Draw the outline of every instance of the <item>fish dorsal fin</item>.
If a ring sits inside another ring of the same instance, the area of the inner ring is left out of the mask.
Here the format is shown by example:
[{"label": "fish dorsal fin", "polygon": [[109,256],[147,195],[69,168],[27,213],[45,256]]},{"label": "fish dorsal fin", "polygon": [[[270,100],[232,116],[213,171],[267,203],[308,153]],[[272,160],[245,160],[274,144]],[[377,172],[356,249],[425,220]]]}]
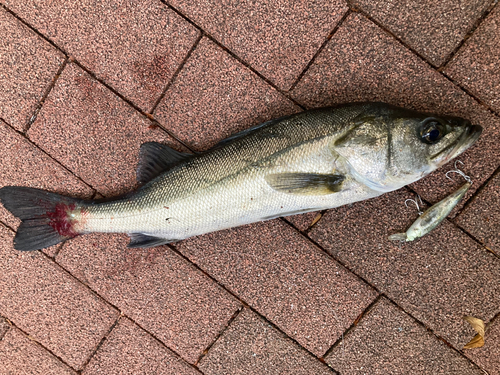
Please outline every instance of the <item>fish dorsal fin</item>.
[{"label": "fish dorsal fin", "polygon": [[146,248],[164,245],[176,240],[171,240],[147,235],[140,233],[129,233],[130,241],[127,248]]},{"label": "fish dorsal fin", "polygon": [[141,145],[139,156],[139,163],[137,169],[137,182],[143,184],[148,182],[182,162],[194,155],[190,154],[179,152],[163,144],[155,142],[148,142]]},{"label": "fish dorsal fin", "polygon": [[345,178],[343,175],[327,174],[295,173],[278,173],[265,176],[266,181],[273,189],[284,193],[300,195],[322,195],[331,194],[340,191]]},{"label": "fish dorsal fin", "polygon": [[214,147],[215,148],[221,147],[237,139],[243,138],[244,137],[258,130],[272,125],[292,116],[293,115],[287,115],[289,116],[284,116],[264,122],[264,123],[254,126],[239,132],[233,134],[227,138],[224,139],[217,143]]}]

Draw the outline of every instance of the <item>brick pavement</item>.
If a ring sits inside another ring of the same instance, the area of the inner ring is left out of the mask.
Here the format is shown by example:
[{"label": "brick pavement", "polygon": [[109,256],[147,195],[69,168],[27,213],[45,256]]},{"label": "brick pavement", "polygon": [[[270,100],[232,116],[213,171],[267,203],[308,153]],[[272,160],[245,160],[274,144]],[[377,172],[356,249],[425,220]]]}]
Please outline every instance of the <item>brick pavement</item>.
[{"label": "brick pavement", "polygon": [[[335,374],[457,374],[500,374],[500,301],[499,198],[500,134],[499,77],[500,5],[492,0],[457,1],[375,0],[215,2],[210,0],[84,1],[0,0],[0,185],[26,185],[84,198],[116,195],[136,187],[135,171],[140,143],[156,140],[181,151],[207,149],[224,137],[258,123],[307,108],[361,100],[380,100],[416,109],[464,116],[485,127],[481,139],[460,158],[475,183],[464,200],[435,232],[411,244],[397,245],[386,240],[388,235],[406,228],[417,215],[402,202],[417,192],[428,202],[437,202],[462,183],[443,178],[449,165],[407,188],[371,200],[327,211],[313,227],[316,212],[214,233],[153,249],[127,249],[125,235],[92,234],[39,252],[21,253],[12,249],[12,238],[19,222],[0,206],[0,374]],[[467,313],[487,322],[486,344],[482,349],[461,350],[475,332],[460,318]]]}]

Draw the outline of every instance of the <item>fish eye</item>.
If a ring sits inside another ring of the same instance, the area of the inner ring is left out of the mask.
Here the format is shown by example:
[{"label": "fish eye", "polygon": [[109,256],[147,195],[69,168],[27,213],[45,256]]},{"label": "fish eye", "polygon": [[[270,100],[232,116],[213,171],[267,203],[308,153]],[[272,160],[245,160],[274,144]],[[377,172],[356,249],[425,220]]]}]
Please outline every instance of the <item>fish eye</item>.
[{"label": "fish eye", "polygon": [[424,122],[420,132],[420,137],[422,141],[428,144],[434,144],[438,142],[443,137],[444,133],[444,128],[441,123],[434,119],[429,119]]}]

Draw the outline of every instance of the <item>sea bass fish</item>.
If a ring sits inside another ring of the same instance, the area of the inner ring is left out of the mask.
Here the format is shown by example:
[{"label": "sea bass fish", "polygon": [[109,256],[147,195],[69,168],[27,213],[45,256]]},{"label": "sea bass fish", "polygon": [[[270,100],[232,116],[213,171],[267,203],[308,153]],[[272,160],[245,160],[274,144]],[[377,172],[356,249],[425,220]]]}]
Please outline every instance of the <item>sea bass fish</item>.
[{"label": "sea bass fish", "polygon": [[147,143],[141,146],[137,177],[141,187],[131,194],[111,201],[84,201],[32,188],[8,186],[0,189],[0,202],[22,221],[14,240],[14,247],[19,250],[35,250],[45,248],[79,235],[92,232],[128,233],[131,238],[129,247],[152,247],[219,230],[284,216],[336,207],[374,197],[395,190],[420,179],[469,148],[480,136],[482,128],[462,118],[422,113],[382,103],[355,103],[342,106],[311,110],[270,121],[227,138],[209,150],[196,155],[181,153],[159,143]]}]

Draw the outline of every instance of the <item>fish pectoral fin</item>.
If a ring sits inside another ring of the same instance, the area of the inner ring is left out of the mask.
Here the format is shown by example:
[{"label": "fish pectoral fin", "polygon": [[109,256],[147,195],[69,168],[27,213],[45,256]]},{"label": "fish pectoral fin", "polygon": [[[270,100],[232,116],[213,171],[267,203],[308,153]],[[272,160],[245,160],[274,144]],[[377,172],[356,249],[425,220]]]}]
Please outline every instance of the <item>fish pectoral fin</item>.
[{"label": "fish pectoral fin", "polygon": [[341,175],[329,174],[293,173],[279,173],[265,176],[265,180],[273,189],[284,193],[300,195],[323,195],[335,193],[340,191],[342,186],[345,176]]},{"label": "fish pectoral fin", "polygon": [[143,184],[148,182],[177,165],[181,162],[192,157],[192,154],[184,153],[175,150],[163,144],[155,142],[148,142],[141,145],[139,156],[139,163],[137,169],[136,175],[138,183]]},{"label": "fish pectoral fin", "polygon": [[147,235],[140,233],[132,233],[128,235],[131,239],[127,247],[130,248],[146,248],[164,245],[176,240],[173,240],[162,238]]}]

